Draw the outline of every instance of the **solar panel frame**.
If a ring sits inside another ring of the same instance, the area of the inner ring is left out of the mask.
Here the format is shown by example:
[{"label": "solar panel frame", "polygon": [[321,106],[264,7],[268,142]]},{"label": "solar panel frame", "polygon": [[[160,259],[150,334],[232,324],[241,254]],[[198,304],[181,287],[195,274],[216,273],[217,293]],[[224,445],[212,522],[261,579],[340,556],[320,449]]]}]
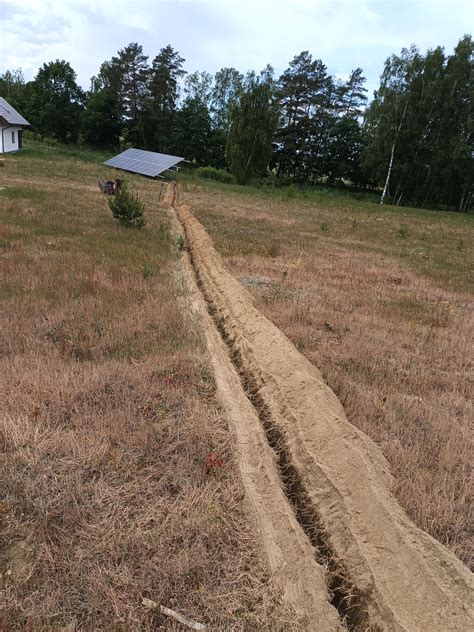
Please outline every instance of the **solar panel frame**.
[{"label": "solar panel frame", "polygon": [[133,148],[129,148],[120,154],[102,163],[108,166],[152,177],[156,177],[165,171],[175,166],[185,158],[170,155]]}]

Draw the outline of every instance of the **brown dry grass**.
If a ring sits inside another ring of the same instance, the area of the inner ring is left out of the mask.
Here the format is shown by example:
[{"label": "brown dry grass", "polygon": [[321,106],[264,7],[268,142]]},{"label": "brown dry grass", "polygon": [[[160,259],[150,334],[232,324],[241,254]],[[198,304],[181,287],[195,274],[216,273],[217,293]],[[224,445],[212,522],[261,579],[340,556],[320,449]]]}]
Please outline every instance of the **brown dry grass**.
[{"label": "brown dry grass", "polygon": [[378,442],[391,465],[396,480],[395,495],[416,523],[455,552],[467,564],[473,566],[472,507],[472,411],[471,402],[473,311],[471,278],[473,231],[472,218],[450,213],[387,208],[323,194],[289,200],[282,194],[243,188],[185,181],[183,198],[194,206],[197,216],[210,233],[234,275],[252,292],[260,309],[289,336],[301,352],[320,368],[327,382],[339,396],[351,421]]},{"label": "brown dry grass", "polygon": [[[197,325],[186,310],[176,248],[170,237],[167,214],[156,205],[156,183],[129,176],[148,206],[147,227],[141,231],[123,229],[114,221],[95,183],[102,168],[64,157],[40,155],[8,156],[0,173],[2,300],[0,337],[2,433],[1,561],[6,600],[4,623],[7,630],[124,630],[177,629],[172,623],[146,610],[140,603],[145,596],[222,630],[289,629],[289,614],[280,607],[262,562],[233,458],[227,429],[214,396],[214,388]],[[209,451],[217,452],[225,465],[206,474],[204,465]]]}]

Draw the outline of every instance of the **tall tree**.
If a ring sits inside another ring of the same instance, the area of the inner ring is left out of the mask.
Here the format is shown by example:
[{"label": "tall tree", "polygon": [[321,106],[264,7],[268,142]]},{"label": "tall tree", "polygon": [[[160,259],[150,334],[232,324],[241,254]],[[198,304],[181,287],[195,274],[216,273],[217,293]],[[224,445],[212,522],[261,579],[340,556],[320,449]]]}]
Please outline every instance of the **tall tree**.
[{"label": "tall tree", "polygon": [[115,96],[109,88],[105,88],[89,94],[85,109],[82,114],[81,126],[83,141],[88,145],[99,148],[114,149],[118,148],[120,143],[120,135],[122,127],[118,109],[118,104]]},{"label": "tall tree", "polygon": [[91,87],[94,92],[105,89],[116,99],[118,113],[121,121],[122,131],[127,140],[138,146],[144,146],[143,112],[149,92],[149,74],[148,57],[143,54],[142,46],[135,42],[133,42],[118,52],[117,56],[102,64],[98,76],[91,79]]},{"label": "tall tree", "polygon": [[205,165],[213,163],[213,145],[214,137],[211,119],[209,111],[206,105],[199,96],[193,96],[185,99],[181,107],[176,113],[174,117],[171,139],[171,150],[178,155],[182,156],[198,165]]},{"label": "tall tree", "polygon": [[442,186],[442,193],[437,191],[437,198],[442,200],[442,204],[462,212],[473,208],[474,161],[474,41],[471,35],[466,35],[460,40],[451,56],[447,59],[444,85],[442,92],[443,112],[441,129],[438,140],[436,175],[438,186]]},{"label": "tall tree", "polygon": [[260,177],[266,173],[272,155],[272,141],[278,118],[277,107],[272,84],[260,78],[248,79],[246,85],[239,94],[238,101],[231,112],[231,121],[227,144],[227,158],[232,171],[239,183],[247,183],[253,178]]},{"label": "tall tree", "polygon": [[324,158],[329,138],[330,123],[334,115],[333,110],[334,83],[321,60],[314,60],[308,51],[303,51],[292,60],[289,67],[279,79],[278,90],[281,113],[280,125],[276,137],[276,149],[275,160],[279,174],[291,176],[300,181],[307,181],[322,175]]},{"label": "tall tree", "polygon": [[17,69],[15,70],[6,70],[0,77],[0,95],[9,100],[9,102],[13,105],[14,101],[19,98],[25,85],[25,81],[23,73],[21,69]]},{"label": "tall tree", "polygon": [[215,127],[227,135],[230,125],[231,113],[232,109],[237,101],[239,93],[243,84],[243,75],[234,68],[223,68],[215,74],[211,98],[211,109],[214,121]]},{"label": "tall tree", "polygon": [[205,71],[196,71],[187,75],[184,81],[184,92],[185,98],[198,98],[207,107],[209,107],[212,92],[213,76],[209,73]]},{"label": "tall tree", "polygon": [[76,74],[68,62],[57,60],[55,62],[45,63],[38,72],[34,81],[31,98],[31,104],[30,115],[33,126],[41,135],[51,137],[65,143],[78,141],[80,127],[80,118],[85,96],[83,90],[76,84]]},{"label": "tall tree", "polygon": [[360,161],[360,157],[363,150],[367,143],[367,137],[365,132],[358,120],[352,116],[347,115],[333,119],[330,131],[330,139],[328,144],[325,168],[325,173],[330,184],[341,182],[348,181],[357,186],[366,184],[367,180],[361,168]]},{"label": "tall tree", "polygon": [[4,97],[13,107],[19,111],[28,119],[31,117],[31,101],[33,89],[33,81],[26,82],[21,68],[15,70],[7,70],[0,77],[0,96]]},{"label": "tall tree", "polygon": [[469,35],[460,41],[453,54],[447,57],[440,46],[422,56],[415,47],[403,50],[400,56],[392,55],[386,62],[380,88],[367,112],[366,119],[370,142],[363,156],[364,166],[373,182],[383,187],[382,202],[388,199],[393,203],[467,210],[472,204],[473,163],[472,150],[472,116],[474,99],[472,77],[474,71],[473,40]]},{"label": "tall tree", "polygon": [[385,178],[380,203],[383,204],[388,193],[395,159],[395,153],[399,144],[400,136],[406,123],[409,101],[410,87],[414,74],[420,68],[414,62],[419,60],[419,53],[417,47],[413,46],[409,49],[402,49],[401,56],[393,55],[386,60],[384,70],[381,77],[381,85],[374,95],[374,99],[367,117],[368,129],[375,133],[370,147],[367,151],[368,163],[374,165],[375,160],[379,161],[381,168],[385,170]]},{"label": "tall tree", "polygon": [[231,115],[232,110],[238,99],[238,95],[242,87],[244,78],[242,74],[234,68],[223,68],[215,74],[211,95],[210,110],[212,119],[214,135],[213,134],[214,142],[213,159],[212,164],[219,167],[226,167],[226,147],[227,139],[230,127]]},{"label": "tall tree", "polygon": [[368,100],[366,95],[367,91],[365,87],[366,78],[363,76],[363,72],[361,68],[357,68],[351,71],[348,81],[342,85],[342,88],[340,98],[340,105],[341,111],[344,116],[358,117],[361,116],[363,112]]},{"label": "tall tree", "polygon": [[159,54],[154,59],[152,63],[150,86],[150,99],[148,104],[146,125],[147,129],[148,143],[155,149],[162,152],[167,152],[170,147],[174,115],[176,111],[179,94],[179,81],[186,73],[182,66],[185,60],[169,45],[160,50]]}]

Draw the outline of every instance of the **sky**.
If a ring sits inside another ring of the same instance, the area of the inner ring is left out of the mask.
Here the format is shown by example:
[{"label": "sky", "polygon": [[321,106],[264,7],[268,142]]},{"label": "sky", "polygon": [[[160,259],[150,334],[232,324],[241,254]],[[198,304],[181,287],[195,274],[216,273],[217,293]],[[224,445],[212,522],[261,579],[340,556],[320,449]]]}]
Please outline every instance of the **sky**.
[{"label": "sky", "polygon": [[450,53],[462,35],[474,31],[474,0],[87,0],[0,0],[0,74],[7,69],[21,68],[27,80],[32,79],[42,64],[57,59],[68,60],[76,72],[78,83],[87,90],[102,61],[109,59],[130,42],[139,42],[151,61],[163,46],[170,44],[186,59],[185,68],[188,72],[203,70],[213,73],[223,67],[233,66],[244,72],[249,69],[260,70],[269,62],[278,75],[284,71],[293,57],[305,49],[323,61],[332,75],[345,79],[353,68],[361,67],[367,79],[368,95],[372,96],[387,57],[414,43],[423,51],[441,45]]}]

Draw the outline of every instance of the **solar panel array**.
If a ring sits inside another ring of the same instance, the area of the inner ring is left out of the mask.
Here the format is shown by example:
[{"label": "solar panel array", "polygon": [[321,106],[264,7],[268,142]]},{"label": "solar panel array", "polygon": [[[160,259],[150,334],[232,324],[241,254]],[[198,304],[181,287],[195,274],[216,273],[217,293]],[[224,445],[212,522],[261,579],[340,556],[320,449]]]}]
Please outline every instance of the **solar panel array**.
[{"label": "solar panel array", "polygon": [[155,177],[179,163],[183,158],[160,153],[131,148],[104,162],[105,165],[132,172],[152,177]]}]

